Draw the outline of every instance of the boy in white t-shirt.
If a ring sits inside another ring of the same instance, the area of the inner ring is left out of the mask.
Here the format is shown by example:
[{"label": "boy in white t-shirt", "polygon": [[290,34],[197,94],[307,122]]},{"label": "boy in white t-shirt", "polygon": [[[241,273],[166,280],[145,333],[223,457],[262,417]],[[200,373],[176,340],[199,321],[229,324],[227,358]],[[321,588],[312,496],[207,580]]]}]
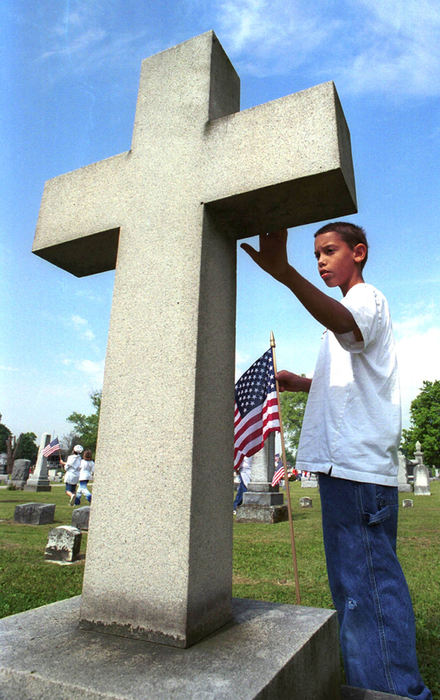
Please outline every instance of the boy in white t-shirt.
[{"label": "boy in white t-shirt", "polygon": [[400,439],[400,399],[397,366],[390,316],[385,297],[371,285],[364,283],[362,271],[368,256],[368,246],[364,229],[346,222],[334,222],[319,229],[315,236],[315,252],[320,276],[328,287],[340,287],[344,299],[337,302],[305,279],[289,264],[287,254],[287,230],[260,235],[260,252],[245,243],[241,246],[259,266],[288,287],[305,307],[326,329],[312,380],[283,370],[277,374],[280,391],[309,391],[296,461],[296,468],[318,473],[322,508],[323,532],[329,582],[340,625],[340,638],[348,685],[396,694],[416,700],[432,700],[432,696],[419,675],[415,647],[415,627],[411,599],[396,553],[398,503],[397,482],[397,451]]}]

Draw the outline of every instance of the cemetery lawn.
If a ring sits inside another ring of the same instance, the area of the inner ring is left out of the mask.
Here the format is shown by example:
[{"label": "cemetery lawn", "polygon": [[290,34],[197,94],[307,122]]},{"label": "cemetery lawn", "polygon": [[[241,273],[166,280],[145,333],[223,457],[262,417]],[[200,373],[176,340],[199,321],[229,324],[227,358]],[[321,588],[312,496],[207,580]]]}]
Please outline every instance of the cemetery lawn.
[{"label": "cemetery lawn", "polygon": [[[43,560],[49,530],[59,525],[71,523],[72,510],[66,497],[63,484],[55,484],[50,492],[11,491],[0,487],[0,618],[5,616],[80,594],[84,567],[84,559],[72,566],[60,566]],[[413,498],[414,508],[400,508],[399,517],[398,552],[412,596],[417,622],[417,647],[422,676],[436,698],[440,698],[440,608],[438,603],[440,587],[440,481],[432,481],[430,497],[400,493],[400,502],[405,498]],[[288,522],[273,525],[234,523],[233,596],[291,604],[295,604],[295,592]],[[320,499],[317,489],[302,489],[297,481],[290,485],[302,605],[333,608],[327,581],[321,527]],[[37,526],[17,524],[13,521],[15,505],[27,502],[56,503],[54,524]],[[305,494],[313,499],[313,508],[301,509],[298,500]],[[86,552],[87,533],[83,533],[81,549],[82,555]]]}]

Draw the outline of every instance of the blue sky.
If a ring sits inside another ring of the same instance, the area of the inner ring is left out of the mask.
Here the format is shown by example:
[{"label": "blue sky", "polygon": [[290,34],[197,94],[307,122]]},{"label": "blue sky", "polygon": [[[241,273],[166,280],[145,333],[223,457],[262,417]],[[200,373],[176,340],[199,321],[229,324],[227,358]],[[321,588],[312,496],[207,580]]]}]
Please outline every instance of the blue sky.
[{"label": "blue sky", "polygon": [[[4,88],[2,92],[0,260],[0,410],[2,421],[14,431],[50,432],[60,437],[71,430],[65,419],[73,411],[91,413],[90,391],[101,388],[114,272],[78,279],[30,253],[45,180],[130,149],[141,59],[213,28],[240,76],[242,86],[241,109],[245,109],[328,80],[335,81],[351,134],[359,213],[346,218],[366,227],[371,248],[365,278],[388,296],[394,322],[401,372],[404,424],[408,424],[409,405],[425,379],[439,379],[440,315],[439,179],[437,170],[440,159],[440,6],[437,0],[314,0],[229,0],[206,2],[199,0],[38,0],[2,0],[0,14],[3,36],[0,65]],[[271,328],[276,333],[278,366],[312,375],[322,329],[286,290],[271,280],[239,250],[238,256],[237,373],[243,372],[267,347]],[[315,224],[290,230],[289,256],[300,272],[320,286],[313,254]]]}]

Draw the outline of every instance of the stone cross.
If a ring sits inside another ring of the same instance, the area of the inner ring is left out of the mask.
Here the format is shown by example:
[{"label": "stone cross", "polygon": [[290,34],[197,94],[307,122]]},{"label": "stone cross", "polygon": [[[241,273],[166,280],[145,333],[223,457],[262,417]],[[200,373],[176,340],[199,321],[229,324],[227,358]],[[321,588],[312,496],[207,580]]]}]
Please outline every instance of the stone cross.
[{"label": "stone cross", "polygon": [[95,478],[81,610],[81,625],[187,647],[231,619],[232,558],[232,487],[236,238],[347,214],[356,210],[349,132],[332,82],[239,112],[239,79],[213,32],[209,32],[143,61],[131,150],[49,181],[45,186],[33,249],[38,255],[79,277],[116,268],[100,419]]}]

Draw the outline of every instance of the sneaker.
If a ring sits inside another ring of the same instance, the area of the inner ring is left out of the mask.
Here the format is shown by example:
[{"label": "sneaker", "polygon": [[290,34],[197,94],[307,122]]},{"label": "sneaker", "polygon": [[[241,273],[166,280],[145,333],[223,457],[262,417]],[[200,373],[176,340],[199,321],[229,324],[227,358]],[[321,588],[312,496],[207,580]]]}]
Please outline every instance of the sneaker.
[{"label": "sneaker", "polygon": [[236,510],[233,510],[233,515],[236,515]]},{"label": "sneaker", "polygon": [[74,493],[70,498],[70,505],[73,506],[76,498],[76,496]]}]

